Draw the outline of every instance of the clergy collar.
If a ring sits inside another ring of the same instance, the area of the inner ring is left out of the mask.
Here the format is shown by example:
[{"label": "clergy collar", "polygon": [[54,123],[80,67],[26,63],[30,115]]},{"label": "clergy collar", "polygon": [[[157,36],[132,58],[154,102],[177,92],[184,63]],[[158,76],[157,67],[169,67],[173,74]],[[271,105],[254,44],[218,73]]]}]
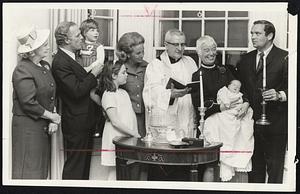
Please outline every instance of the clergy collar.
[{"label": "clergy collar", "polygon": [[180,58],[176,60],[173,58],[169,56],[168,56],[171,64],[176,63],[180,60],[181,60],[182,57],[180,57]]},{"label": "clergy collar", "polygon": [[201,67],[205,68],[206,69],[213,69],[216,65],[215,64],[211,65],[205,65],[202,63],[201,62]]}]

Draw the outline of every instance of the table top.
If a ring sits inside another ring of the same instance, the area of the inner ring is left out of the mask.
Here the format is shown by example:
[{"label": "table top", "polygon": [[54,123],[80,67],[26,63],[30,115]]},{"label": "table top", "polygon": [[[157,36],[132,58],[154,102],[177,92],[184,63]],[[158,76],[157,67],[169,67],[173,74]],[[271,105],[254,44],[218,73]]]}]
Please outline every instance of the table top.
[{"label": "table top", "polygon": [[218,149],[222,146],[222,143],[218,142],[213,143],[209,144],[206,144],[202,147],[189,147],[189,146],[181,148],[176,148],[168,143],[164,143],[146,142],[141,140],[141,138],[129,137],[116,137],[113,139],[113,143],[118,146],[123,148],[140,150],[159,151],[167,151],[165,152],[172,151],[181,152],[198,151],[198,152],[202,150],[205,151],[213,150]]},{"label": "table top", "polygon": [[152,164],[173,165],[192,165],[205,164],[213,162],[218,161],[219,157],[219,150],[223,143],[215,143],[207,145],[203,147],[192,147],[176,148],[168,143],[164,143],[146,142],[141,140],[141,138],[129,137],[117,137],[113,139],[113,142],[116,146],[116,158],[123,160],[130,160],[139,162],[144,163]]}]

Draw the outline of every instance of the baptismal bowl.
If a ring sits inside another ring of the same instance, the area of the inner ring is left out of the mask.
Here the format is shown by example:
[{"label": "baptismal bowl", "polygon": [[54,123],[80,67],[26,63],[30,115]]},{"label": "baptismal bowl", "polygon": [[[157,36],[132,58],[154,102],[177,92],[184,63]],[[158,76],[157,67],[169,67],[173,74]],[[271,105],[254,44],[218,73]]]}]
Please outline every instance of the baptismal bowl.
[{"label": "baptismal bowl", "polygon": [[167,134],[168,128],[166,127],[151,127],[150,129],[153,136],[153,141],[156,143],[169,143],[167,139]]}]

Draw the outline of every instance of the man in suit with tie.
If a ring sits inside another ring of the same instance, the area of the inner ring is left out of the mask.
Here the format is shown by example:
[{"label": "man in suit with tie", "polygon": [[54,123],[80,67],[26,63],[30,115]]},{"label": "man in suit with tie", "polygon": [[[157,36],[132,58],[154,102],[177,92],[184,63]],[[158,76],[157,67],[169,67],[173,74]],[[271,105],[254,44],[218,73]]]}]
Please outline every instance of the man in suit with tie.
[{"label": "man in suit with tie", "polygon": [[89,179],[90,164],[92,144],[92,130],[95,125],[95,110],[96,106],[90,97],[90,93],[91,89],[96,87],[97,83],[96,76],[102,71],[103,65],[99,64],[93,68],[90,72],[86,72],[80,64],[75,60],[75,54],[81,47],[82,37],[78,26],[72,22],[62,22],[57,27],[55,31],[55,36],[58,47],[58,51],[53,60],[52,65],[52,72],[57,84],[58,95],[59,95],[62,101],[62,130],[64,138],[64,148],[66,155],[66,160],[64,165],[62,179]]},{"label": "man in suit with tie", "polygon": [[[254,120],[256,121],[261,118],[262,108],[261,102],[263,98],[267,103],[266,110],[267,119],[272,123],[269,125],[261,125],[255,124],[254,129],[254,135],[255,141],[254,152],[252,158],[252,171],[249,175],[249,182],[261,183],[265,183],[266,171],[268,175],[268,183],[282,183],[283,175],[284,162],[287,140],[287,130],[288,126],[287,122],[288,116],[288,109],[287,105],[288,93],[288,52],[276,47],[273,43],[275,36],[275,27],[271,22],[264,20],[255,21],[251,29],[251,38],[253,45],[256,49],[242,56],[241,59],[237,65],[237,74],[242,83],[243,90],[250,103],[250,105],[254,111]],[[260,92],[263,85],[263,66],[266,65],[266,91]]]}]

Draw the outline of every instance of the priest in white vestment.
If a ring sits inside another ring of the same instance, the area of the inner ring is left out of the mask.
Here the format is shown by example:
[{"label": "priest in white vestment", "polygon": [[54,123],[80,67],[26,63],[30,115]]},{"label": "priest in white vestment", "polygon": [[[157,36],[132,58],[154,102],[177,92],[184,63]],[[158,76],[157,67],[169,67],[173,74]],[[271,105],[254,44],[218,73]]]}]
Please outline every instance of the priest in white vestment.
[{"label": "priest in white vestment", "polygon": [[[147,65],[144,83],[143,97],[146,109],[147,125],[158,126],[163,125],[175,130],[176,134],[180,134],[181,136],[190,137],[195,136],[194,114],[194,110],[191,99],[190,88],[180,89],[170,88],[172,89],[165,89],[170,77],[184,84],[191,82],[193,73],[198,69],[195,62],[191,57],[183,55],[185,47],[185,37],[184,33],[176,29],[168,31],[165,36],[165,42],[164,42],[166,50],[157,58]],[[152,114],[151,119],[149,119],[149,114]]]}]

